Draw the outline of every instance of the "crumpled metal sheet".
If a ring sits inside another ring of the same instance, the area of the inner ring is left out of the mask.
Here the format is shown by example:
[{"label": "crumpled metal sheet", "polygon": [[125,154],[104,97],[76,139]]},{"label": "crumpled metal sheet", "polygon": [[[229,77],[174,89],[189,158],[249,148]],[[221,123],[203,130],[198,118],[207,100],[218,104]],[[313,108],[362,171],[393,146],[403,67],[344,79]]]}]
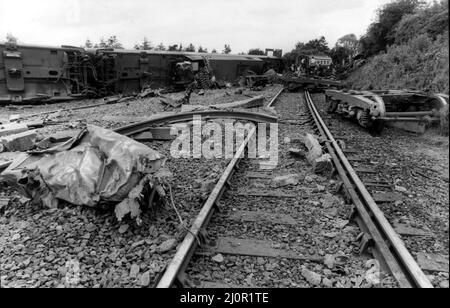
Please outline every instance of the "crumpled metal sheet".
[{"label": "crumpled metal sheet", "polygon": [[28,154],[21,160],[19,159],[0,175],[0,179],[15,187],[25,196],[34,200],[39,199],[47,206],[53,207],[58,200],[63,200],[75,205],[95,207],[100,203],[117,203],[125,200],[136,186],[140,184],[143,179],[155,174],[164,166],[165,160],[164,156],[146,146],[127,137],[99,127],[89,125],[76,136],[62,144],[47,150]]}]

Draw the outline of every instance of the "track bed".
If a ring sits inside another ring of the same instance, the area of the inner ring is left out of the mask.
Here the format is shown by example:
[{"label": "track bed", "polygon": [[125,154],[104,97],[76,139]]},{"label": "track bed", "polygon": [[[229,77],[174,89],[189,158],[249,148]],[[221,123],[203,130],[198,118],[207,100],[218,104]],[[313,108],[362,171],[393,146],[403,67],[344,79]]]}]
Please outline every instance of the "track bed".
[{"label": "track bed", "polygon": [[[187,282],[193,287],[224,287],[235,286],[255,288],[264,287],[371,287],[369,267],[365,267],[369,258],[359,255],[356,239],[360,233],[359,227],[349,224],[348,217],[352,209],[336,193],[338,181],[315,175],[306,161],[293,158],[288,154],[288,149],[294,146],[287,141],[298,139],[305,133],[313,133],[309,125],[279,124],[279,163],[275,170],[268,172],[260,169],[257,161],[246,159],[242,161],[238,170],[231,180],[231,186],[220,202],[220,213],[214,215],[207,229],[208,236],[216,247],[198,250],[187,269]],[[287,93],[281,95],[275,106],[280,116],[280,120],[296,120],[300,124],[307,119],[309,113],[301,95]],[[281,188],[273,188],[270,184],[273,177],[298,173],[301,179],[298,185]],[[383,279],[378,286],[395,287],[396,283],[391,277],[382,275]],[[263,193],[270,195],[264,197],[254,196]]]},{"label": "track bed", "polygon": [[449,249],[448,232],[449,195],[448,176],[448,137],[441,137],[437,131],[432,130],[423,135],[414,134],[395,129],[387,128],[379,135],[371,135],[356,123],[345,119],[338,115],[326,114],[327,106],[324,96],[320,94],[314,94],[313,99],[326,123],[337,139],[341,139],[346,145],[347,156],[351,159],[351,163],[364,183],[376,200],[384,214],[399,234],[410,252],[428,276],[435,287],[448,287],[448,253]]}]

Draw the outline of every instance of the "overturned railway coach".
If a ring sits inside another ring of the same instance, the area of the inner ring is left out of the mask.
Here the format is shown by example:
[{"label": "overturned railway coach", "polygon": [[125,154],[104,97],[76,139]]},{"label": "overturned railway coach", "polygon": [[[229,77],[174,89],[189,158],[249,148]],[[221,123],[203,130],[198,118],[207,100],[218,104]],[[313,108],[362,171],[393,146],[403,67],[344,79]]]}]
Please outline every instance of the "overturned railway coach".
[{"label": "overturned railway coach", "polygon": [[100,97],[113,94],[127,94],[136,93],[147,87],[154,88],[169,87],[181,89],[190,84],[201,76],[205,83],[209,83],[210,78],[214,76],[216,81],[233,82],[249,72],[260,74],[269,68],[281,69],[280,61],[271,57],[263,57],[243,55],[228,55],[184,52],[127,50],[121,49],[86,49],[68,46],[56,47],[25,45],[18,45],[10,43],[0,44],[0,103],[4,102],[23,103],[27,102],[68,100],[85,97]]},{"label": "overturned railway coach", "polygon": [[88,89],[87,82],[87,72],[93,69],[89,59],[82,48],[71,47],[67,46],[55,47],[7,44],[0,44],[0,102],[12,102],[19,103],[31,101],[46,100],[65,100],[80,96],[87,94]]}]

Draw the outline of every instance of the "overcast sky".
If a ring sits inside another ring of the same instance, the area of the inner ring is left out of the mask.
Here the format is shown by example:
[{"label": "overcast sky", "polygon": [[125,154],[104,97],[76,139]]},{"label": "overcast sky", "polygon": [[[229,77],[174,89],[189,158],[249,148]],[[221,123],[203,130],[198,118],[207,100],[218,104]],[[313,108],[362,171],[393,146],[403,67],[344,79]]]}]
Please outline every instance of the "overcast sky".
[{"label": "overcast sky", "polygon": [[214,48],[221,52],[225,43],[230,44],[233,53],[247,51],[251,48],[279,48],[286,52],[291,50],[298,41],[306,41],[323,35],[332,47],[339,37],[352,32],[358,36],[362,35],[374,19],[376,9],[390,0],[0,0],[0,41],[4,41],[7,33],[11,33],[23,43],[51,45],[83,45],[87,37],[96,43],[100,37],[107,37],[114,34],[125,47],[130,48],[141,41],[145,35],[155,45],[161,42],[166,45],[183,43],[184,46],[192,42],[197,48],[200,44],[210,50]]}]

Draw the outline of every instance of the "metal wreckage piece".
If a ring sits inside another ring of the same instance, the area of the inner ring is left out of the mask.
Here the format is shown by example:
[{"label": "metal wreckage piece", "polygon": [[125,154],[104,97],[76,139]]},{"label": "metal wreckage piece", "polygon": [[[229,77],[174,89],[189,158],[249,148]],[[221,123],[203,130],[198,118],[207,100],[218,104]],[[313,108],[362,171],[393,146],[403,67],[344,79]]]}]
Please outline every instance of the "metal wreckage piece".
[{"label": "metal wreckage piece", "polygon": [[32,199],[32,204],[40,204],[52,208],[57,207],[59,199],[78,206],[99,207],[106,207],[115,206],[115,212],[119,222],[128,214],[139,223],[142,210],[141,204],[151,205],[156,192],[160,198],[165,196],[163,186],[171,174],[164,166],[166,160],[164,156],[148,147],[116,132],[91,125],[88,125],[74,137],[63,143],[42,151],[25,154],[15,160],[0,176],[0,181],[5,181],[26,197]]}]

